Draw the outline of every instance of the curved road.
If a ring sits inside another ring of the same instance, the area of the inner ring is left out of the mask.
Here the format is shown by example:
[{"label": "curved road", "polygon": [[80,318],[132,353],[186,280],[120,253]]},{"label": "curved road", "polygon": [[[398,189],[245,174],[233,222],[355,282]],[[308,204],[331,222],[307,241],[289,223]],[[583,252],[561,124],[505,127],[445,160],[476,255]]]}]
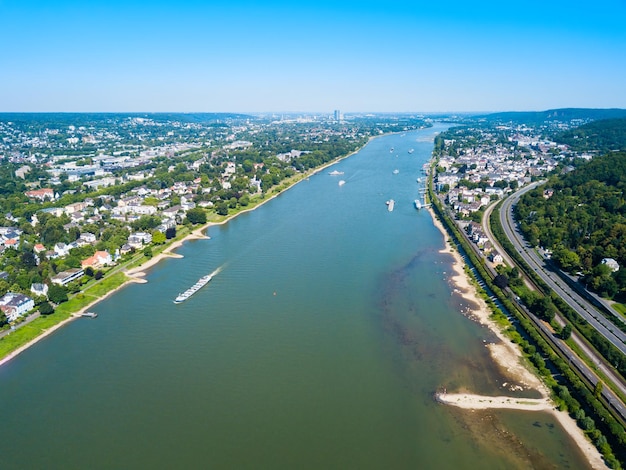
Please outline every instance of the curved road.
[{"label": "curved road", "polygon": [[[577,369],[594,386],[600,379],[590,367],[573,352],[565,342],[554,337],[554,333],[549,325],[535,316],[523,306],[521,306],[535,324],[568,359],[569,364]],[[527,259],[525,244],[509,224],[513,224],[511,213],[511,207],[523,193],[532,189],[537,183],[523,189],[507,199],[500,212],[501,222],[507,236],[524,258]],[[622,394],[626,396],[626,387],[621,376],[604,363],[603,359],[582,340],[577,332],[573,330],[572,339],[595,364],[600,371],[619,389]],[[602,395],[610,405],[622,418],[626,420],[626,408],[619,397],[611,390],[605,387],[602,391]],[[488,221],[495,204],[486,209],[483,221],[483,226],[487,235],[497,247],[510,266],[515,266],[514,262],[501,247],[491,231]],[[564,324],[563,320],[557,315],[559,323]],[[544,270],[536,272],[541,276]],[[528,264],[533,267],[533,262]]]},{"label": "curved road", "polygon": [[500,221],[507,237],[525,261],[544,281],[560,297],[583,318],[587,321],[601,334],[624,354],[626,354],[626,333],[620,330],[595,309],[588,301],[569,287],[563,285],[564,281],[554,273],[546,270],[544,261],[522,238],[516,228],[512,213],[512,207],[524,193],[534,188],[538,183],[534,183],[515,193],[505,200],[500,211]]}]

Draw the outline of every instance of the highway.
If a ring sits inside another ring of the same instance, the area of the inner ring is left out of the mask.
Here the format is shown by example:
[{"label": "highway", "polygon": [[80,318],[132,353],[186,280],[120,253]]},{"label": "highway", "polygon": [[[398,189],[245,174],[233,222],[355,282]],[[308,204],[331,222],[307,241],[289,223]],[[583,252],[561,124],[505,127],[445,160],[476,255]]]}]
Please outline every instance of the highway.
[{"label": "highway", "polygon": [[[538,318],[522,305],[520,305],[527,315],[543,333],[545,338],[566,357],[570,366],[574,367],[594,386],[600,380],[595,371],[573,352],[565,342],[557,338],[549,325]],[[532,189],[539,183],[537,183],[525,188],[507,199],[500,212],[501,223],[509,239],[524,258],[528,264],[534,268],[539,276],[550,285],[544,277],[543,261],[540,257],[536,263],[529,262],[526,244],[514,228],[511,209],[523,193]],[[621,391],[619,392],[626,396],[626,386],[621,376],[607,364],[595,350],[591,349],[574,329],[572,339],[595,364],[598,370]],[[603,387],[602,396],[605,401],[626,421],[626,408],[618,396],[607,387]],[[501,247],[491,231],[488,221],[490,214],[496,205],[492,205],[485,212],[482,224],[488,237],[511,266],[516,265],[513,261]],[[556,319],[562,326],[565,322],[557,315]],[[592,306],[587,306],[588,309],[593,310]],[[547,278],[550,273],[545,273]],[[596,316],[601,315],[595,312]],[[563,294],[559,293],[564,299]]]},{"label": "highway", "polygon": [[503,202],[500,212],[500,221],[507,237],[525,261],[544,281],[549,287],[583,318],[591,324],[594,328],[623,353],[626,354],[626,334],[620,330],[600,313],[583,297],[567,286],[559,276],[546,268],[544,260],[525,242],[517,229],[513,218],[512,209],[522,195],[540,183],[534,183],[513,194]]}]

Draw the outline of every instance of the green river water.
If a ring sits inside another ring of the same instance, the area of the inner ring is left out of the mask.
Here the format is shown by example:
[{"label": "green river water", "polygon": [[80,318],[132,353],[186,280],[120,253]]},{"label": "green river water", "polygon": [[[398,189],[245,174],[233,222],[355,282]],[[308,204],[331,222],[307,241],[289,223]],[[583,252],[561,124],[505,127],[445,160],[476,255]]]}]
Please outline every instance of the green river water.
[{"label": "green river water", "polygon": [[[427,211],[414,209],[422,166],[430,157],[433,136],[447,127],[438,123],[433,128],[374,139],[357,154],[305,180],[258,209],[207,231],[211,239],[186,242],[178,251],[185,258],[164,260],[146,273],[147,284],[131,284],[93,308],[99,318],[76,320],[0,368],[0,421],[3,430],[0,451],[2,469],[167,469],[172,468],[243,469],[436,469],[587,468],[584,459],[553,418],[544,413],[500,412],[469,412],[435,403],[433,393],[443,385],[450,391],[464,387],[476,393],[503,394],[505,381],[491,360],[484,343],[496,340],[488,330],[460,314],[468,305],[450,286],[451,257],[440,253],[445,241]],[[217,270],[214,280],[179,306],[172,300],[204,274]],[[385,201],[395,199],[395,210],[389,213]],[[342,176],[329,176],[330,169],[344,171]]]}]

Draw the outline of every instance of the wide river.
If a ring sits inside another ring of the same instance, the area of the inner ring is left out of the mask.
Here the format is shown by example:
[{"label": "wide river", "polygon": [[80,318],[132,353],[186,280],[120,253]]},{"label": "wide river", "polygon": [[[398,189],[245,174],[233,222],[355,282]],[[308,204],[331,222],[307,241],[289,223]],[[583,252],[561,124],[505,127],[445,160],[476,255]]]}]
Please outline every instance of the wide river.
[{"label": "wide river", "polygon": [[[484,342],[495,340],[491,333],[462,314],[468,304],[450,286],[451,256],[440,253],[445,241],[426,210],[417,211],[412,203],[419,195],[421,167],[430,157],[435,135],[448,127],[438,123],[432,128],[374,139],[358,153],[300,183],[258,209],[208,230],[209,239],[186,242],[178,251],[185,258],[164,260],[148,272],[146,284],[131,284],[94,308],[99,318],[74,321],[0,368],[1,468],[6,469],[174,469],[336,469],[587,468],[581,454],[549,414],[525,412],[470,412],[435,403],[433,393],[443,385],[450,391],[464,387],[476,393],[503,394],[505,381],[490,359]],[[173,304],[173,299],[203,275],[218,270],[214,279],[183,304]],[[385,201],[395,199],[395,210],[389,213]],[[328,175],[330,169],[345,172],[339,176]]]}]

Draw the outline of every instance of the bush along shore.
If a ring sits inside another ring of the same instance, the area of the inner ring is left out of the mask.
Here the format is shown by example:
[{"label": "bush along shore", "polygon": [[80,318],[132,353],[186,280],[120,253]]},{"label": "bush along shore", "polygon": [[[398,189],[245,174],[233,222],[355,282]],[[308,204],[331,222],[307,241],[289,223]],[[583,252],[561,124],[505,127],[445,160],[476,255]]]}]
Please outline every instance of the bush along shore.
[{"label": "bush along shore", "polygon": [[242,213],[254,210],[310,176],[320,172],[342,160],[353,155],[376,136],[370,138],[359,147],[347,154],[336,157],[329,161],[322,162],[320,166],[293,175],[287,178],[279,185],[271,187],[268,191],[251,198],[246,206],[229,211],[227,215],[213,213],[194,227],[191,223],[177,228],[177,235],[162,245],[150,246],[125,260],[119,265],[111,268],[97,279],[89,280],[82,290],[65,297],[49,315],[39,315],[38,311],[11,330],[7,330],[4,336],[0,337],[0,365],[4,364],[41,340],[80,316],[99,302],[131,283],[144,282],[145,271],[166,257],[179,257],[172,251],[182,245],[186,240],[204,238],[208,227],[225,223]]},{"label": "bush along shore", "polygon": [[626,459],[626,434],[623,427],[598,398],[598,387],[592,387],[579,377],[566,361],[552,348],[547,340],[514,301],[509,294],[494,284],[494,277],[486,268],[484,263],[476,254],[456,225],[450,218],[432,190],[432,184],[429,180],[429,195],[434,213],[441,221],[451,239],[465,252],[467,261],[475,270],[477,276],[484,281],[487,287],[498,299],[502,306],[516,323],[515,328],[500,308],[488,299],[487,304],[492,308],[494,320],[501,324],[507,324],[507,334],[512,341],[518,344],[552,393],[552,398],[558,408],[568,413],[573,418],[602,455],[605,462],[610,468],[621,468]]}]

